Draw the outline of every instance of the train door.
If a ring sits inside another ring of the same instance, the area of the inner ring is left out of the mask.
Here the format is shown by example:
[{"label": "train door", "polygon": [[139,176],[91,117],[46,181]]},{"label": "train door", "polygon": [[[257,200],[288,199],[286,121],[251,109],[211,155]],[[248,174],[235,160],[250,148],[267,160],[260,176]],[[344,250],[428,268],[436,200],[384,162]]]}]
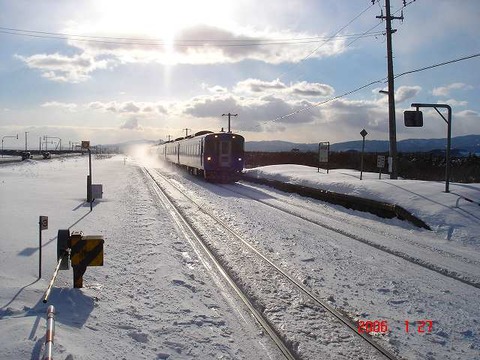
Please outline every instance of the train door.
[{"label": "train door", "polygon": [[220,141],[219,144],[220,145],[219,150],[219,163],[220,167],[228,167],[232,164],[231,163],[232,146],[230,139],[226,141]]}]

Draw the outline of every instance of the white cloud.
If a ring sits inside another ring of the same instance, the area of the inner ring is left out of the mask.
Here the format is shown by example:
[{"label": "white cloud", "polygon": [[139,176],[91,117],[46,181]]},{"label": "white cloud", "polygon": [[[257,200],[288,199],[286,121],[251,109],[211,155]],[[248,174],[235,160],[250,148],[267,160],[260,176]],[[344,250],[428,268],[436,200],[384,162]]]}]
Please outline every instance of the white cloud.
[{"label": "white cloud", "polygon": [[241,93],[255,93],[277,91],[283,90],[287,88],[285,84],[278,79],[271,81],[261,81],[263,80],[249,78],[245,80],[238,82],[234,89],[234,92]]},{"label": "white cloud", "polygon": [[291,85],[292,92],[297,95],[315,97],[328,97],[334,95],[334,90],[332,86],[324,84],[318,83],[311,83],[304,81]]},{"label": "white cloud", "polygon": [[216,85],[218,86],[209,87],[205,88],[211,93],[218,94],[224,93],[227,93],[228,91],[228,89],[224,87],[220,86]]},{"label": "white cloud", "polygon": [[77,110],[77,104],[71,103],[65,103],[54,101],[50,101],[52,102],[47,102],[41,105],[42,107],[47,108],[56,108],[68,111],[73,112]]},{"label": "white cloud", "polygon": [[465,106],[469,104],[468,103],[467,101],[460,101],[453,99],[449,99],[445,101],[438,101],[438,103],[445,103],[453,107],[461,106]]},{"label": "white cloud", "polygon": [[305,81],[293,83],[289,85],[286,84],[277,79],[270,81],[264,81],[262,80],[249,78],[249,79],[244,80],[237,83],[233,90],[236,93],[254,94],[265,93],[270,94],[274,93],[279,94],[292,95],[300,97],[325,97],[334,95],[334,90],[332,86],[325,84],[317,83],[313,83]]},{"label": "white cloud", "polygon": [[85,54],[81,55],[75,55],[70,57],[56,53],[51,55],[43,54],[39,54],[27,57],[16,55],[15,56],[26,64],[30,68],[40,70],[43,77],[53,81],[62,82],[78,83],[85,81],[90,78],[90,73],[98,69],[105,69],[111,66],[111,61],[105,60],[97,60],[93,57]]},{"label": "white cloud", "polygon": [[[98,69],[110,69],[121,63],[158,63],[170,65],[175,64],[204,64],[235,63],[247,60],[256,60],[271,64],[290,63],[298,63],[311,53],[310,58],[320,58],[334,56],[345,51],[344,39],[335,39],[318,48],[315,52],[302,46],[288,44],[292,39],[304,37],[312,37],[316,35],[289,32],[256,31],[251,29],[235,32],[229,29],[205,25],[195,25],[179,30],[176,34],[173,44],[157,39],[148,40],[148,36],[137,34],[130,34],[131,39],[115,39],[100,41],[80,41],[73,39],[68,40],[69,45],[78,49],[80,53],[72,56],[68,56],[57,53],[53,54],[38,54],[26,57],[21,55],[15,55],[30,68],[40,70],[43,77],[53,81],[60,82],[80,83],[89,79],[94,71]],[[102,33],[84,34],[84,36],[104,36],[109,35]],[[71,29],[66,32],[81,34],[76,29]]]},{"label": "white cloud", "polygon": [[[198,24],[188,27],[184,27],[176,32],[173,44],[169,44],[162,40],[154,39],[150,41],[121,40],[105,42],[83,42],[70,40],[69,44],[95,56],[112,56],[122,62],[136,62],[141,63],[156,62],[166,64],[200,64],[233,63],[249,60],[256,60],[271,64],[290,63],[298,63],[313,51],[297,44],[291,39],[306,38],[314,38],[314,34],[295,33],[290,31],[277,32],[264,30],[242,29],[223,28],[204,24]],[[309,58],[320,58],[334,56],[345,51],[345,39],[335,39],[318,48]],[[148,36],[132,33],[132,37],[148,39]],[[85,34],[90,36],[99,34]]]},{"label": "white cloud", "polygon": [[434,88],[431,93],[435,96],[448,96],[452,90],[469,90],[473,89],[473,87],[464,83],[456,82],[458,83],[453,83],[449,85],[442,87]]},{"label": "white cloud", "polygon": [[134,118],[131,118],[127,120],[120,126],[121,129],[134,130],[143,130],[143,129],[139,124],[138,119]]},{"label": "white cloud", "polygon": [[422,88],[419,86],[401,86],[396,90],[395,95],[395,101],[399,103],[414,97],[420,92]]},{"label": "white cloud", "polygon": [[108,112],[123,114],[127,115],[150,114],[154,115],[159,114],[166,114],[167,110],[165,106],[161,103],[157,102],[134,102],[136,101],[118,102],[114,101],[106,102],[94,101],[83,106],[84,108],[95,111]]}]

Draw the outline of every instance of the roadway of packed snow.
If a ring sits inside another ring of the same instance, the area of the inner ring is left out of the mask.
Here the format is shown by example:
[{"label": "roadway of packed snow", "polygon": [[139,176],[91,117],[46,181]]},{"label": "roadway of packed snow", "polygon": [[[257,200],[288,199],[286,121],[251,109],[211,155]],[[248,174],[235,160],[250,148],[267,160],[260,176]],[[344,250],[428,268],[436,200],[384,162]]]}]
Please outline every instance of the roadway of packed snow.
[{"label": "roadway of packed snow", "polygon": [[[104,198],[96,202],[92,213],[84,202],[88,160],[84,157],[44,162],[30,161],[0,167],[0,333],[3,345],[0,351],[1,359],[40,358],[44,339],[46,306],[41,300],[56,262],[56,237],[58,229],[82,230],[86,235],[101,234],[105,240],[105,266],[87,269],[83,289],[72,289],[72,271],[61,271],[50,301],[57,309],[55,354],[57,359],[115,359],[135,357],[145,359],[276,359],[280,356],[236,299],[218,278],[211,276],[196,253],[184,240],[164,207],[151,193],[137,162],[119,157],[93,161],[93,180],[104,185]],[[362,320],[388,320],[390,333],[378,337],[400,351],[400,355],[408,359],[474,359],[480,351],[480,290],[381,252],[343,236],[276,211],[231,192],[229,188],[248,193],[265,201],[277,202],[313,218],[375,241],[398,243],[409,249],[419,244],[418,257],[428,257],[428,249],[433,249],[430,261],[435,263],[441,257],[444,266],[461,267],[464,258],[466,272],[480,260],[479,254],[480,206],[460,200],[457,205],[458,194],[478,200],[480,192],[479,184],[451,184],[452,195],[443,193],[443,183],[378,180],[377,174],[364,174],[364,180],[359,181],[357,173],[345,170],[331,171],[328,175],[311,168],[283,165],[248,170],[251,174],[322,187],[355,195],[396,202],[426,221],[435,231],[419,230],[399,220],[382,220],[374,216],[256,186],[242,184],[219,187],[167,170],[162,170],[194,195],[199,202],[212,209],[280,264],[338,308]],[[49,229],[43,232],[43,277],[38,281],[38,215],[49,215]],[[432,332],[419,333],[414,321],[433,320]],[[344,353],[343,359],[356,359],[367,354]],[[405,333],[405,320],[411,321],[409,334]]]}]

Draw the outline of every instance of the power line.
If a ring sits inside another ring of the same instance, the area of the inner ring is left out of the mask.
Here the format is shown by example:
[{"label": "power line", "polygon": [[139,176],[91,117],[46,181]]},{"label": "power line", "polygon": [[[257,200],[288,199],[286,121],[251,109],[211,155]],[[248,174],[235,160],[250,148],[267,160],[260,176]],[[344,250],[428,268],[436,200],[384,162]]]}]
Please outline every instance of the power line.
[{"label": "power line", "polygon": [[[379,0],[374,0],[370,6],[362,11],[351,20],[345,25],[339,29],[336,33],[328,38],[322,43],[296,64],[286,71],[279,76],[280,79],[292,71],[309,58],[314,54],[323,46],[329,42],[336,37],[339,33],[345,29],[356,20],[360,17],[372,7],[376,3],[374,2]],[[364,34],[360,34],[360,38],[361,37],[365,35],[365,32]],[[348,47],[351,43],[346,46]]]},{"label": "power line", "polygon": [[394,76],[397,78],[405,75],[423,71],[427,70],[446,65],[474,58],[480,56],[480,53],[476,53],[478,54],[475,54],[456,59],[437,64],[409,71],[404,72]]},{"label": "power line", "polygon": [[[344,39],[350,38],[378,36],[381,33],[373,34],[348,34],[340,35],[336,34],[328,37],[311,37],[297,38],[275,39],[193,39],[177,40],[173,41],[173,46],[184,47],[206,47],[210,46],[225,47],[242,47],[255,46],[278,45],[295,45],[311,43],[317,43],[323,40],[327,41],[333,38]],[[171,45],[171,43],[163,40],[153,38],[149,39],[145,38],[123,37],[91,36],[61,33],[57,33],[29,30],[0,27],[0,34],[12,35],[46,39],[72,40],[76,41],[107,44],[122,45],[149,46],[158,46]]]},{"label": "power line", "polygon": [[[320,102],[315,103],[307,107],[297,110],[293,112],[276,118],[269,121],[275,122],[314,108],[328,103],[335,100],[342,98],[357,92],[371,86],[375,84],[380,84],[386,83],[387,77],[376,80],[366,84],[342,94]],[[404,72],[399,74],[394,77],[397,78],[410,74],[427,70],[462,61],[470,59],[477,57],[480,57],[480,52],[472,55],[466,56],[452,60],[416,69]]]}]

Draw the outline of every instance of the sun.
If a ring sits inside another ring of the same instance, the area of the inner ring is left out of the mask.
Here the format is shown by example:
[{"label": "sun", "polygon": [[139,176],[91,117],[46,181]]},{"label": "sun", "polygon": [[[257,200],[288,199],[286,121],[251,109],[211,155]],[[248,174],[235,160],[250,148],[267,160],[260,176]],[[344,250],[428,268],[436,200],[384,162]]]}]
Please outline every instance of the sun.
[{"label": "sun", "polygon": [[172,45],[176,33],[185,28],[198,24],[207,24],[217,26],[228,23],[232,18],[234,12],[233,7],[233,0],[130,0],[126,1],[110,0],[98,0],[94,2],[95,11],[98,16],[98,26],[105,32],[124,34],[131,34],[131,36],[146,36],[164,41],[167,47]]}]

